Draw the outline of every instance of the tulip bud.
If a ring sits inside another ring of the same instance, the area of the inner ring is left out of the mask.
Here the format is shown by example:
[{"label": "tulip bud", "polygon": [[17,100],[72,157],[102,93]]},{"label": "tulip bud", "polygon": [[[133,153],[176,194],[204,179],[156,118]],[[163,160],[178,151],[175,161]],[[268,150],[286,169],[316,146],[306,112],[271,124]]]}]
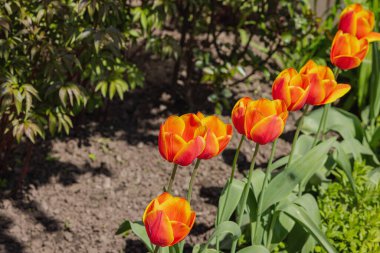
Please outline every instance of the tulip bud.
[{"label": "tulip bud", "polygon": [[273,99],[278,99],[282,100],[286,103],[288,111],[296,111],[301,109],[304,105],[308,96],[309,90],[309,79],[305,76],[299,74],[294,68],[289,68],[284,70],[278,75],[273,84],[272,89],[272,95]]},{"label": "tulip bud", "polygon": [[331,103],[335,101],[339,98],[345,95],[351,88],[351,86],[347,84],[338,84],[335,80],[334,75],[332,71],[329,67],[316,64],[314,61],[310,60],[301,69],[299,73],[308,77],[310,81],[310,89],[309,94],[307,98],[306,103],[312,105],[321,105]]},{"label": "tulip bud", "polygon": [[368,45],[369,43],[367,39],[359,39],[353,35],[347,33],[343,33],[340,29],[335,36],[332,45],[330,56],[331,61],[334,65],[343,70],[347,70],[355,68],[359,66],[365,57],[368,51],[369,47]]},{"label": "tulip bud", "polygon": [[203,152],[197,157],[200,159],[209,159],[216,156],[222,152],[226,147],[230,140],[232,136],[232,124],[226,124],[215,115],[205,117],[202,113],[198,112],[197,116],[201,119],[202,124],[208,129],[205,136],[205,148]]},{"label": "tulip bud", "polygon": [[186,166],[190,164],[202,153],[205,148],[205,142],[204,137],[206,133],[206,127],[202,125],[201,120],[194,114],[186,114],[179,117],[177,116],[170,116],[161,126],[158,141],[159,150],[162,157],[168,161],[182,166]]},{"label": "tulip bud", "polygon": [[370,11],[363,8],[363,6],[359,4],[352,4],[345,8],[342,12],[340,19],[339,26],[339,30],[341,30],[345,33],[349,33],[355,36],[359,39],[366,38],[369,42],[376,41],[380,41],[380,33],[372,32],[375,25],[375,18],[373,12]]},{"label": "tulip bud", "polygon": [[186,199],[178,197],[174,197],[170,194],[165,192],[151,201],[144,212],[143,221],[148,236],[152,244],[162,247],[172,246],[183,240],[189,233],[194,224],[196,215],[192,210],[189,203]]}]

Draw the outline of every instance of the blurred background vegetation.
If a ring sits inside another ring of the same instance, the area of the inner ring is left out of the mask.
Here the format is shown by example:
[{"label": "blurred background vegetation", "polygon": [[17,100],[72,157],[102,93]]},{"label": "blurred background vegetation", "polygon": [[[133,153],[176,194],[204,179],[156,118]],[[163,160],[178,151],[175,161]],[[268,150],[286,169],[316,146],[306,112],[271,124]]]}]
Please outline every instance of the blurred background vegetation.
[{"label": "blurred background vegetation", "polygon": [[[196,109],[197,89],[201,86],[210,90],[209,100],[214,106],[216,113],[228,112],[232,103],[232,87],[244,83],[251,86],[251,78],[257,74],[268,86],[280,70],[287,67],[299,68],[310,58],[323,63],[328,58],[330,45],[335,30],[337,15],[349,1],[265,0],[188,0],[184,1],[162,0],[133,1],[123,0],[18,0],[10,1],[0,0],[0,166],[4,164],[16,144],[25,141],[27,149],[38,138],[63,133],[68,134],[73,125],[73,118],[79,114],[104,109],[113,98],[123,100],[125,92],[131,92],[144,84],[144,74],[135,63],[140,54],[148,54],[172,61],[172,72],[167,90],[191,110]],[[344,102],[343,107],[354,111],[359,116],[364,113],[373,134],[380,138],[376,120],[380,110],[379,77],[372,74],[379,69],[379,50],[374,42],[372,50],[360,68],[343,74],[344,81],[351,84],[354,90]],[[379,4],[377,0],[360,1],[372,9],[379,20]]]}]

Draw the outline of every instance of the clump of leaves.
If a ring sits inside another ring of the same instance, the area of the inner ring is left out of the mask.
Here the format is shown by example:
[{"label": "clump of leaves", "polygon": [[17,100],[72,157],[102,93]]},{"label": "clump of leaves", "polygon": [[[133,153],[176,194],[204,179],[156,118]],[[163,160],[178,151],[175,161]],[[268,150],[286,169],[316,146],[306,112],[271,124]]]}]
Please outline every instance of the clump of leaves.
[{"label": "clump of leaves", "polygon": [[[380,252],[380,188],[379,184],[380,172],[380,168],[375,169],[362,163],[355,162],[353,173],[358,195],[358,200],[356,200],[348,179],[343,171],[338,170],[334,172],[337,181],[327,185],[322,185],[320,189],[320,196],[318,200],[323,225],[327,236],[331,242],[339,252],[348,252],[353,253],[358,252]],[[316,247],[314,252],[324,252],[321,247]]]}]

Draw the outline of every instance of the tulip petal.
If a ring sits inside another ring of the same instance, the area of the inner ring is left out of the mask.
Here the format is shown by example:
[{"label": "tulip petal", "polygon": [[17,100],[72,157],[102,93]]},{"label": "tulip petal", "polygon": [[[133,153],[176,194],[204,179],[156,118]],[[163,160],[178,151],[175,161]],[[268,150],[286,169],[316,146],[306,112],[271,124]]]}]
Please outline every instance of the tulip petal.
[{"label": "tulip petal", "polygon": [[161,155],[164,159],[169,160],[168,158],[167,147],[165,140],[165,133],[163,125],[161,125],[160,128],[158,140],[158,143],[159,151]]},{"label": "tulip petal", "polygon": [[179,135],[171,133],[165,133],[164,136],[165,145],[167,154],[167,160],[172,163],[175,157],[187,144]]},{"label": "tulip petal", "polygon": [[353,34],[359,39],[364,38],[368,33],[372,32],[372,28],[369,23],[367,17],[359,17],[357,20],[357,29],[356,34]]},{"label": "tulip petal", "polygon": [[290,111],[295,111],[299,110],[303,107],[306,102],[307,96],[305,95],[308,95],[302,88],[293,86],[294,87],[290,87],[291,98],[292,104],[289,105],[287,109]]},{"label": "tulip petal", "polygon": [[189,203],[186,199],[178,197],[174,197],[170,199],[169,199],[160,205],[160,209],[163,210],[168,217],[170,221],[175,221],[180,222],[186,224],[191,216],[191,208]]},{"label": "tulip petal", "polygon": [[345,95],[351,88],[351,86],[347,84],[337,84],[335,88],[331,93],[325,100],[323,103],[324,104],[326,104],[331,103],[335,101],[339,98]]},{"label": "tulip petal", "polygon": [[339,24],[339,30],[341,30],[345,33],[349,33],[355,35],[356,35],[357,29],[357,21],[356,16],[354,11],[352,10],[353,11],[348,11],[342,14]]},{"label": "tulip petal", "polygon": [[217,138],[215,134],[209,129],[205,137],[205,148],[202,153],[197,157],[200,159],[209,159],[215,156],[219,153],[219,143]]},{"label": "tulip petal", "polygon": [[174,239],[170,246],[172,246],[178,243],[184,239],[189,233],[190,232],[190,228],[185,224],[180,222],[172,221],[171,223],[173,231]]},{"label": "tulip petal", "polygon": [[239,99],[232,110],[231,117],[233,124],[238,132],[241,134],[244,134],[245,130],[244,129],[244,122],[247,104],[251,101],[253,100],[247,97],[242,97],[244,98]]},{"label": "tulip petal", "polygon": [[182,137],[187,143],[195,137],[195,132],[201,125],[202,127],[201,121],[196,115],[192,113],[188,113],[181,116],[180,116],[183,121],[184,121],[185,127]]},{"label": "tulip petal", "polygon": [[281,78],[276,78],[276,79],[273,84],[272,89],[272,95],[273,99],[280,99],[284,101],[287,105],[288,107],[291,103],[291,97],[287,80],[285,77],[279,77]]},{"label": "tulip petal", "polygon": [[148,214],[153,211],[156,211],[159,205],[158,201],[156,200],[158,199],[153,199],[148,205],[145,210],[143,216],[143,222],[145,223],[146,218],[147,214]]},{"label": "tulip petal", "polygon": [[361,64],[361,60],[357,57],[349,56],[337,56],[339,57],[335,57],[333,63],[335,65],[341,69],[346,70],[352,69],[357,67]]},{"label": "tulip petal", "polygon": [[313,60],[309,60],[301,69],[299,73],[303,75],[304,75],[308,74],[310,70],[316,67],[317,67],[317,65]]},{"label": "tulip petal", "polygon": [[217,136],[215,137],[225,136],[227,133],[226,124],[216,116],[214,115],[204,118],[202,121],[203,124]]},{"label": "tulip petal", "polygon": [[185,129],[185,123],[180,117],[173,115],[168,117],[163,126],[163,130],[166,132],[169,132],[177,134],[181,136],[183,133]]},{"label": "tulip petal", "polygon": [[145,225],[146,231],[151,242],[156,245],[163,247],[170,246],[174,239],[173,231],[172,228],[171,223],[167,215],[162,211],[155,211],[150,213],[146,216],[146,218],[144,223]]},{"label": "tulip petal", "polygon": [[226,148],[232,137],[231,135],[227,135],[223,137],[219,137],[218,140],[219,146],[219,150],[217,154],[215,155],[218,155]]},{"label": "tulip petal", "polygon": [[169,193],[168,192],[164,192],[161,194],[156,198],[159,204],[161,204],[166,201],[174,197]]},{"label": "tulip petal", "polygon": [[184,145],[182,149],[177,153],[173,160],[173,162],[182,166],[187,166],[192,163],[194,159],[200,155],[203,151],[205,147],[205,141],[203,137],[198,136],[193,140]]},{"label": "tulip petal", "polygon": [[263,119],[263,120],[257,123],[250,133],[250,138],[255,142],[262,145],[266,144],[273,141],[280,136],[283,131],[284,127],[284,122],[279,116],[275,115]]},{"label": "tulip petal", "polygon": [[380,41],[380,33],[375,32],[372,32],[368,33],[365,37],[368,41],[369,42]]},{"label": "tulip petal", "polygon": [[309,79],[310,77],[310,87],[309,94],[307,98],[306,103],[312,105],[316,105],[320,103],[325,97],[325,90],[322,84],[322,80],[319,78],[318,74],[310,74]]},{"label": "tulip petal", "polygon": [[[258,104],[256,100],[254,103],[251,103],[247,106],[244,126],[245,132],[244,134],[248,137],[250,134],[251,130],[255,125],[258,122],[264,118],[264,115],[257,109],[257,107]],[[272,114],[276,114],[275,112]]]}]

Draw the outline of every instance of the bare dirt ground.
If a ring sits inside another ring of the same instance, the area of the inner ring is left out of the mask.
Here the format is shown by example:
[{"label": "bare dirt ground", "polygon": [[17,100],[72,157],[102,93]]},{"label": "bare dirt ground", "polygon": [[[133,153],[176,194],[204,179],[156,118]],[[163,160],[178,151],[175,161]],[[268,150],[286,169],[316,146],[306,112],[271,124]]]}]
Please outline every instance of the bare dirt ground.
[{"label": "bare dirt ground", "polygon": [[[165,93],[168,89],[161,80],[167,80],[171,69],[166,64],[158,64],[154,76],[149,70],[145,87],[134,92],[126,98],[124,102],[117,102],[110,105],[107,113],[89,116],[85,115],[77,120],[76,125],[68,137],[41,142],[34,149],[30,172],[24,185],[22,194],[12,194],[11,190],[22,166],[22,151],[15,153],[16,161],[13,169],[0,176],[0,178],[6,177],[8,186],[1,189],[0,200],[0,253],[87,252],[122,252],[141,253],[146,252],[143,245],[133,236],[125,238],[115,235],[118,225],[126,219],[140,220],[146,206],[152,198],[159,194],[171,171],[171,165],[161,158],[157,146],[157,138],[159,126],[168,115],[186,113],[187,109],[182,103],[173,98],[174,94]],[[203,241],[212,230],[218,197],[230,173],[230,166],[239,137],[235,134],[232,141],[221,156],[207,161],[202,161],[194,191],[192,205],[197,214],[197,218],[195,226],[186,242],[190,245]],[[268,84],[257,84],[239,87],[233,101],[244,95],[270,97]],[[190,174],[192,167],[179,168],[174,187],[175,194],[185,196]],[[243,147],[239,161],[238,177],[242,177],[246,171],[253,145],[246,142]],[[270,145],[266,145],[260,150],[258,160],[259,167],[264,167],[270,152]],[[289,119],[283,138],[289,140],[293,136],[294,122],[293,114]],[[290,147],[286,140],[280,139],[277,157],[284,155],[289,151]],[[200,92],[199,108],[208,108],[202,112],[210,114],[213,110]],[[229,121],[228,116],[224,116],[225,121]]]}]

